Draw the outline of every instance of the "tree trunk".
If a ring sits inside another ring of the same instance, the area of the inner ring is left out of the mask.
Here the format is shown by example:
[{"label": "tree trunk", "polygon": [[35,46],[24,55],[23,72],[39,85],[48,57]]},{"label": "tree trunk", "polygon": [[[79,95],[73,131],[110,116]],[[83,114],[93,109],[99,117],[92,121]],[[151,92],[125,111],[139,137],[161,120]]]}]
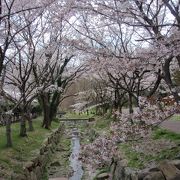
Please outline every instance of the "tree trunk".
[{"label": "tree trunk", "polygon": [[6,146],[8,147],[12,147],[12,143],[11,130],[11,117],[8,116],[6,122],[6,134],[7,142]]},{"label": "tree trunk", "polygon": [[118,110],[121,115],[122,113],[122,105],[119,105]]},{"label": "tree trunk", "polygon": [[42,106],[44,118],[43,120],[42,127],[47,128],[45,129],[49,129],[51,125],[52,120],[56,117],[57,112],[59,103],[60,95],[60,94],[61,93],[57,92],[52,96],[48,93],[46,93],[42,94],[39,98],[40,103]]},{"label": "tree trunk", "polygon": [[44,115],[42,127],[46,128],[47,129],[51,128],[50,127],[50,109],[48,105],[44,105],[43,112]]},{"label": "tree trunk", "polygon": [[43,95],[42,98],[43,113],[44,117],[42,127],[43,127],[47,129],[51,128],[50,127],[50,107],[48,97],[48,95]]},{"label": "tree trunk", "polygon": [[98,115],[98,109],[100,109],[96,106],[95,110],[95,114]]},{"label": "tree trunk", "polygon": [[50,118],[49,116],[50,122],[50,126],[52,121],[54,121],[52,120],[56,118],[58,107],[59,104],[50,104],[50,116],[49,114]]},{"label": "tree trunk", "polygon": [[3,69],[4,55],[1,45],[0,48],[0,76],[2,73]]},{"label": "tree trunk", "polygon": [[61,93],[59,92],[55,92],[53,95],[50,105],[50,124],[51,126],[51,122],[54,121],[52,120],[56,118],[57,110],[58,112],[59,101]]},{"label": "tree trunk", "polygon": [[129,114],[133,114],[133,105],[132,96],[129,92]]},{"label": "tree trunk", "polygon": [[30,113],[28,114],[27,115],[28,122],[29,128],[28,126],[28,131],[34,131],[33,122],[32,121],[32,117]]},{"label": "tree trunk", "polygon": [[42,127],[45,127],[43,128],[49,129],[50,127],[50,108],[49,95],[46,93],[42,94],[41,95],[39,98],[39,103],[41,104],[43,112],[43,118]]},{"label": "tree trunk", "polygon": [[104,114],[107,114],[108,110],[108,108],[109,108],[107,104],[106,104],[104,108]]},{"label": "tree trunk", "polygon": [[22,137],[26,137],[27,136],[26,125],[26,117],[24,113],[23,114],[21,117],[20,124],[20,136]]},{"label": "tree trunk", "polygon": [[[132,96],[129,92],[129,113],[130,115],[133,114],[133,105]],[[133,124],[133,120],[130,116],[130,119],[129,119],[131,123],[132,124]]]},{"label": "tree trunk", "polygon": [[180,69],[180,56],[177,56],[177,59],[179,67]]},{"label": "tree trunk", "polygon": [[178,105],[180,101],[180,95],[179,97],[178,92],[171,79],[170,68],[170,64],[172,60],[172,57],[168,58],[170,59],[166,59],[163,69],[164,71],[164,79],[169,88],[171,92],[174,97],[175,100]]},{"label": "tree trunk", "polygon": [[113,109],[112,104],[109,108],[109,114],[111,117]]},{"label": "tree trunk", "polygon": [[88,116],[89,114],[89,110],[87,108],[86,112]]}]

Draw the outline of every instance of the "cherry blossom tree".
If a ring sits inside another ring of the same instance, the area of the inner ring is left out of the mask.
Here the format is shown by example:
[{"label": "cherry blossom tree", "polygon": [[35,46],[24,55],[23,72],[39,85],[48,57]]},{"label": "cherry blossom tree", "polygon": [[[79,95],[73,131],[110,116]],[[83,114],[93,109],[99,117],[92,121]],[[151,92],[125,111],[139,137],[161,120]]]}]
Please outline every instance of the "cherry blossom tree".
[{"label": "cherry blossom tree", "polygon": [[[82,160],[93,167],[103,166],[109,161],[108,156],[112,157],[112,153],[116,146],[111,144],[115,142],[133,141],[146,136],[150,132],[152,127],[156,126],[173,115],[178,110],[179,106],[164,106],[161,102],[157,102],[157,96],[152,104],[147,98],[141,96],[151,96],[158,92],[163,87],[167,94],[173,94],[175,100],[178,105],[179,99],[178,90],[176,84],[172,79],[172,75],[179,67],[179,1],[154,0],[148,1],[135,0],[131,1],[117,0],[109,1],[89,0],[87,1],[80,1],[79,6],[80,11],[77,16],[78,22],[76,25],[72,23],[73,28],[80,34],[79,38],[82,40],[75,44],[77,48],[91,55],[91,60],[89,64],[92,68],[91,74],[97,74],[104,79],[108,79],[110,85],[112,85],[121,92],[123,89],[129,97],[129,104],[131,104],[132,98],[136,99],[136,102],[139,107],[139,111],[128,114],[117,114],[119,121],[111,125],[112,131],[111,137],[101,137],[92,143],[83,148],[83,155]],[[132,31],[130,41],[125,29],[128,29],[128,33]],[[133,125],[128,119],[133,119]],[[91,151],[88,157],[89,148]],[[101,151],[104,154],[101,156]]]},{"label": "cherry blossom tree", "polygon": [[[175,86],[172,81],[170,70],[170,68],[174,58],[179,62],[178,57],[179,59],[179,55],[177,51],[178,45],[179,34],[177,30],[179,29],[178,24],[179,24],[178,20],[178,16],[175,15],[177,14],[179,7],[179,3],[177,2],[172,3],[172,1],[170,2],[164,1],[163,0],[164,4],[161,2],[156,0],[151,3],[145,3],[138,1],[133,1],[135,2],[136,12],[132,9],[130,12],[134,17],[138,24],[141,24],[148,32],[150,36],[153,39],[154,43],[155,41],[154,46],[156,46],[158,51],[159,51],[163,54],[162,55],[158,54],[159,57],[157,57],[162,64],[163,78],[167,84],[177,103],[179,102],[179,98],[178,93]],[[174,23],[173,23],[169,26],[168,22],[164,21],[169,12],[166,10],[166,6],[171,12],[171,14],[175,17],[168,21],[174,21]],[[173,6],[176,7],[176,13],[172,11]],[[137,18],[137,14],[136,13],[137,13],[141,14],[140,18]],[[166,29],[164,27],[165,25]]]},{"label": "cherry blossom tree", "polygon": [[[5,64],[5,58],[7,64],[5,69],[6,81],[6,86],[4,89],[14,88],[14,93],[17,97],[13,100],[13,95],[4,92],[4,95],[23,108],[23,113],[27,114],[28,107],[33,99],[38,95],[39,99],[42,103],[44,109],[45,119],[43,125],[48,128],[57,111],[58,106],[60,102],[64,97],[62,97],[63,92],[68,88],[69,83],[74,79],[83,68],[80,64],[80,60],[78,56],[76,61],[74,57],[74,51],[66,41],[73,36],[67,35],[71,31],[68,26],[65,26],[65,19],[68,20],[72,15],[70,12],[74,1],[48,1],[44,2],[42,1],[31,3],[24,1],[20,4],[15,0],[10,2],[3,1],[3,5],[1,9],[1,23],[5,26],[3,33],[5,38],[1,48],[5,47],[3,51],[4,54],[1,62]],[[23,117],[21,123],[22,131],[21,136],[26,136],[26,119],[28,118]],[[5,25],[9,25],[7,29]],[[50,107],[50,110],[46,107]],[[9,24],[5,22],[9,22]]]},{"label": "cherry blossom tree", "polygon": [[[38,24],[34,23],[29,24],[29,19],[31,19],[32,14],[35,19],[35,14],[33,14],[30,12],[26,12],[21,17],[28,26],[21,31],[13,40],[13,42],[11,46],[11,55],[9,55],[9,61],[6,66],[6,70],[4,86],[3,88],[4,90],[4,95],[8,97],[15,105],[14,109],[15,109],[19,108],[20,110],[21,117],[20,122],[21,123],[20,134],[21,137],[27,136],[26,129],[26,120],[28,120],[29,124],[29,130],[32,131],[33,129],[32,122],[30,116],[30,105],[33,100],[36,96],[37,95],[35,91],[34,90],[36,86],[35,82],[32,77],[32,71],[34,64],[34,60],[37,42],[36,40],[36,45],[33,40],[33,39],[35,35],[38,40],[37,31],[37,25]],[[39,15],[37,15],[36,17],[37,19]],[[13,91],[9,90],[13,88]]]},{"label": "cherry blossom tree", "polygon": [[34,56],[33,58],[34,50],[31,42],[32,38],[30,33],[31,26],[36,26],[34,23],[37,19],[38,16],[42,14],[47,5],[51,4],[51,2],[47,1],[44,3],[40,1],[39,2],[35,1],[31,2],[31,3],[24,0],[20,1],[14,0],[10,1],[2,0],[0,2],[0,30],[1,28],[0,37],[1,41],[0,46],[0,58],[1,94],[3,97],[14,104],[11,110],[4,113],[9,115],[6,123],[7,127],[7,142],[8,146],[12,146],[11,138],[11,130],[10,126],[13,113],[17,109],[21,108],[21,115],[20,124],[21,122],[20,135],[21,137],[27,136],[26,131],[26,119],[28,119],[29,125],[29,130],[33,130],[32,122],[29,113],[28,108],[33,99],[35,95],[33,91],[33,87],[35,87],[31,79],[31,74],[33,62]]},{"label": "cherry blossom tree", "polygon": [[[121,32],[124,36],[128,36],[124,30],[125,28],[132,29],[133,27],[133,40],[134,48],[138,45],[138,49],[142,49],[141,54],[137,54],[138,59],[142,59],[146,60],[149,59],[154,66],[154,72],[157,76],[156,77],[156,83],[152,91],[151,90],[151,95],[156,91],[162,79],[164,79],[170,91],[173,95],[177,104],[179,101],[179,97],[177,91],[176,85],[173,83],[172,78],[171,67],[176,64],[175,60],[179,65],[178,54],[178,40],[179,35],[178,18],[179,2],[152,0],[154,1],[125,1],[121,0],[107,1],[91,1],[81,2],[81,7],[85,12],[83,16],[88,16],[88,9],[91,13],[88,19],[86,17],[84,25],[80,27],[88,30],[81,31],[78,27],[77,28],[81,35],[83,35],[91,40],[89,43],[103,47],[103,49],[106,49],[105,53],[107,54],[112,53],[110,54],[117,58],[117,53],[112,52],[110,48],[114,41],[113,36],[109,35],[109,38],[102,38],[102,34],[105,34],[107,31],[106,27],[110,28],[113,24],[115,27],[120,25],[123,26],[123,30],[119,31],[115,29],[116,37],[120,37],[117,32]],[[112,43],[105,43],[106,39]],[[124,46],[116,44],[119,48]],[[96,20],[94,17],[96,14]],[[133,49],[133,46],[130,48]],[[97,52],[97,50],[93,52]],[[87,40],[86,43],[87,46]]]},{"label": "cherry blossom tree", "polygon": [[[172,80],[172,75],[179,67],[178,52],[179,42],[179,22],[178,18],[179,14],[179,1],[162,1],[158,0],[146,1],[126,1],[120,0],[108,1],[89,0],[91,1],[82,2],[85,10],[88,10],[92,13],[90,17],[96,14],[98,18],[111,24],[122,24],[129,29],[133,28],[133,35],[131,41],[134,45],[128,46],[128,52],[121,59],[122,53],[119,57],[110,48],[114,41],[109,44],[104,43],[105,39],[111,40],[110,35],[106,38],[101,38],[106,29],[102,32],[88,24],[88,30],[93,34],[84,34],[84,31],[80,33],[87,37],[97,44],[99,45],[93,52],[99,57],[104,59],[104,64],[100,64],[99,58],[96,58],[97,64],[92,68],[99,67],[96,69],[103,69],[103,65],[107,64],[106,70],[115,85],[117,81],[119,88],[126,89],[128,94],[128,90],[132,96],[138,100],[139,111],[129,114],[131,115],[117,113],[119,121],[112,124],[111,128],[112,134],[111,141],[108,142],[106,137],[107,147],[105,149],[102,142],[100,146],[100,141],[104,142],[104,136],[91,144],[85,146],[82,153],[84,162],[91,165],[91,168],[105,164],[104,157],[98,153],[106,151],[107,154],[113,150],[108,148],[112,142],[116,142],[133,141],[146,136],[150,132],[152,127],[159,125],[163,121],[171,117],[174,113],[178,111],[179,106],[164,106],[161,102],[157,102],[157,98],[154,99],[152,105],[144,96],[151,96],[159,90],[161,86],[165,86],[164,91],[172,93],[177,103],[179,102],[178,90],[176,89],[176,85]],[[99,46],[101,46],[105,55],[100,57]],[[88,148],[92,151],[90,156],[87,156],[87,152]],[[135,122],[132,125],[129,119],[131,119]],[[85,48],[90,52],[91,48]],[[102,33],[95,33],[95,30]],[[91,45],[86,42],[84,45]],[[117,47],[121,47],[123,46],[118,44]],[[117,36],[119,31],[115,31]],[[123,30],[123,35],[125,35],[125,31]],[[104,78],[108,77],[103,74]],[[91,157],[95,154],[94,158]]]},{"label": "cherry blossom tree", "polygon": [[[66,12],[62,14],[58,14],[58,10],[64,10],[60,8],[60,9],[55,9],[56,11],[52,13],[49,10],[48,23],[48,29],[45,34],[46,34],[41,40],[41,47],[36,54],[36,59],[35,63],[33,67],[33,74],[37,87],[38,99],[43,109],[44,114],[44,118],[42,126],[46,128],[49,128],[53,119],[56,117],[57,110],[60,103],[64,97],[63,95],[69,86],[73,81],[76,78],[81,74],[84,69],[83,65],[81,63],[81,56],[73,47],[70,42],[73,35],[71,29],[66,20],[70,18],[69,11],[70,10],[65,7],[64,11]],[[57,8],[57,6],[53,7]]]},{"label": "cherry blossom tree", "polygon": [[[133,45],[134,28],[130,29],[126,28],[120,21],[116,24],[109,24],[110,22],[106,23],[102,23],[94,24],[88,21],[89,17],[86,15],[82,15],[82,25],[77,25],[76,30],[83,36],[89,38],[89,42],[86,38],[83,43],[76,45],[83,50],[83,45],[85,51],[92,54],[94,58],[90,59],[89,65],[93,67],[92,73],[100,72],[102,79],[108,78],[112,87],[114,88],[115,100],[115,108],[118,109],[118,104],[120,108],[124,103],[124,96],[127,92],[129,100],[129,108],[130,113],[134,112],[132,106],[134,97],[138,106],[138,98],[141,94],[143,92],[151,86],[152,86],[154,81],[153,77],[155,77],[153,69],[154,65],[148,60],[146,60],[138,56],[138,52]],[[150,76],[152,77],[151,81],[148,83],[147,77]],[[79,30],[80,26],[83,32]],[[123,99],[122,105],[120,104]]]},{"label": "cherry blossom tree", "polygon": [[5,0],[1,0],[0,3],[0,27],[1,31],[0,36],[1,40],[0,49],[0,74],[2,74],[3,68],[6,63],[7,63],[8,59],[8,55],[10,52],[9,50],[12,42],[16,36],[17,35],[35,20],[36,14],[33,18],[33,15],[29,20],[29,24],[25,23],[23,23],[23,19],[20,18],[21,15],[26,12],[33,12],[34,14],[41,13],[44,9],[45,7],[51,3],[51,1],[47,1],[44,3],[41,1],[34,1],[28,2],[25,0],[17,1],[19,0],[13,0],[9,1]]}]

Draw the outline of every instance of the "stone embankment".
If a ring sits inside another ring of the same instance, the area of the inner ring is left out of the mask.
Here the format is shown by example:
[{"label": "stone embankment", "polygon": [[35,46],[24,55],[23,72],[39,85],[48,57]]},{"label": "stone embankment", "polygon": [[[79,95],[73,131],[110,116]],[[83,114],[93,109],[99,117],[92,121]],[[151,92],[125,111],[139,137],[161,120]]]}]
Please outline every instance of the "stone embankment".
[{"label": "stone embankment", "polygon": [[125,160],[115,161],[111,166],[111,170],[110,173],[103,173],[96,177],[98,178],[95,179],[100,180],[105,180],[109,179],[118,180],[180,180],[180,160],[174,160],[170,161],[166,160],[161,162],[158,166],[156,166],[149,168],[137,171],[133,170],[127,166],[127,164]]},{"label": "stone embankment", "polygon": [[46,171],[46,167],[52,155],[55,151],[58,144],[60,140],[60,138],[63,132],[64,126],[62,125],[48,137],[41,148],[38,155],[35,158],[28,162],[26,164],[23,168],[24,169],[24,173],[20,175],[18,174],[14,174],[11,176],[11,180],[39,180],[44,179],[44,176]]}]

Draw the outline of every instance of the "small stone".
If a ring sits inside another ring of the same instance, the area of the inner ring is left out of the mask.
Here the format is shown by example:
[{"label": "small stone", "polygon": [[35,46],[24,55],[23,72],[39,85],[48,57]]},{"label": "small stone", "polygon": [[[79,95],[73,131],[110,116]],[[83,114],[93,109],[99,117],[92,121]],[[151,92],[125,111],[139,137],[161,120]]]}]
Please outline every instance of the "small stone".
[{"label": "small stone", "polygon": [[138,176],[136,172],[130,168],[129,167],[125,167],[124,170],[124,175],[125,179],[136,180],[138,180]]},{"label": "small stone", "polygon": [[107,173],[103,173],[99,174],[96,178],[98,180],[105,180],[109,178],[109,174]]},{"label": "small stone", "polygon": [[33,166],[37,166],[39,162],[39,157],[37,157],[32,160],[33,164]]},{"label": "small stone", "polygon": [[40,155],[43,155],[45,151],[45,147],[42,147],[40,150]]},{"label": "small stone", "polygon": [[32,171],[30,174],[31,180],[38,180],[35,173]]},{"label": "small stone", "polygon": [[89,120],[87,121],[91,122],[95,121],[95,118],[89,118]]},{"label": "small stone", "polygon": [[146,177],[142,179],[145,180],[165,180],[165,179],[161,171],[156,171],[158,172],[151,172],[149,175],[145,176]]},{"label": "small stone", "polygon": [[144,169],[138,173],[138,178],[139,180],[143,180],[148,174],[149,176],[149,169]]},{"label": "small stone", "polygon": [[42,176],[42,172],[40,166],[37,166],[35,170],[35,172],[37,179],[40,179]]},{"label": "small stone", "polygon": [[177,167],[180,171],[180,160],[172,160],[171,163],[176,166],[176,169]]},{"label": "small stone", "polygon": [[150,172],[159,171],[159,168],[157,167],[151,167],[149,170]]},{"label": "small stone", "polygon": [[162,172],[164,175],[166,179],[167,180],[180,180],[180,170],[176,168],[173,164],[167,161],[163,161],[159,166],[159,168]]},{"label": "small stone", "polygon": [[131,174],[131,180],[138,180],[138,175],[136,174]]},{"label": "small stone", "polygon": [[[15,174],[14,172],[11,176],[11,179],[14,180],[18,180],[16,179],[21,180],[25,180],[26,178],[27,177],[23,174]],[[2,178],[3,179],[0,178],[0,180],[6,180]]]},{"label": "small stone", "polygon": [[49,166],[60,166],[61,165],[59,161],[56,161],[50,164],[52,165]]},{"label": "small stone", "polygon": [[24,167],[24,169],[28,169],[29,172],[33,170],[33,164],[35,164],[31,161],[30,161],[26,163]]},{"label": "small stone", "polygon": [[120,165],[124,167],[127,167],[128,163],[129,162],[125,159],[124,159],[120,161]]}]

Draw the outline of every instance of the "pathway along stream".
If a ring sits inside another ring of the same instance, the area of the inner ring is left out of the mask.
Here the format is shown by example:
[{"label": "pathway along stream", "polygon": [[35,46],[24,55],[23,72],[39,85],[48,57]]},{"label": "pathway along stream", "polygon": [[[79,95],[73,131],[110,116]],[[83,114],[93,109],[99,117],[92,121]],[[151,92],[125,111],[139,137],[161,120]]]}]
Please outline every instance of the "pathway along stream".
[{"label": "pathway along stream", "polygon": [[72,177],[68,178],[71,180],[81,180],[82,176],[83,176],[83,172],[82,165],[81,161],[79,161],[80,143],[79,133],[77,128],[73,128],[72,131],[72,139],[71,144],[72,152],[70,158],[70,166],[72,167],[73,173]]}]

